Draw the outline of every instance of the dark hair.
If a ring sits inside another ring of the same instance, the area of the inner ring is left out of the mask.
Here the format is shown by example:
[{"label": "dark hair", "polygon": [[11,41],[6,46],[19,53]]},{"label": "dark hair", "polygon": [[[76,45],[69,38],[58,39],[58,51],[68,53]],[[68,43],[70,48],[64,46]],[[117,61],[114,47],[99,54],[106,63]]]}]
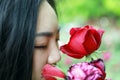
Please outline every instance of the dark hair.
[{"label": "dark hair", "polygon": [[[42,0],[0,0],[0,80],[31,80],[32,74],[32,62],[34,43],[35,34],[36,30],[36,26],[38,9],[40,5]],[[55,8],[54,3],[54,1],[50,0],[47,1]]]}]

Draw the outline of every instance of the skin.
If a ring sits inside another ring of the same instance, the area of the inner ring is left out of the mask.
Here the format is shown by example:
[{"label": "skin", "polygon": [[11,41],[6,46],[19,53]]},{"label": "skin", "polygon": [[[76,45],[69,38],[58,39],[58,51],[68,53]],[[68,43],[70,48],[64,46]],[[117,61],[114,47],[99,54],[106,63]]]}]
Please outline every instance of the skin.
[{"label": "skin", "polygon": [[46,0],[44,0],[41,5],[39,9],[39,13],[37,23],[36,36],[35,41],[35,45],[33,57],[33,61],[32,74],[32,80],[44,80],[44,79],[41,74],[42,69],[45,64],[49,64],[53,65],[60,60],[61,57],[60,56],[58,46],[58,42],[57,42],[59,38],[58,26],[58,22],[56,14],[54,10]]}]

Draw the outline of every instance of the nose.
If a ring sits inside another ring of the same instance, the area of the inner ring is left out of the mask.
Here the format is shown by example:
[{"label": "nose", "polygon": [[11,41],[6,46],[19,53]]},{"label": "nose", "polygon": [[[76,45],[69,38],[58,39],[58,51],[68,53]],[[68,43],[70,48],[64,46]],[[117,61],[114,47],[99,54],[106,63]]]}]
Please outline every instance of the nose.
[{"label": "nose", "polygon": [[55,44],[51,44],[51,46],[48,59],[48,63],[50,64],[54,64],[58,62],[61,58],[61,57],[58,46],[56,45],[58,44],[53,43]]}]

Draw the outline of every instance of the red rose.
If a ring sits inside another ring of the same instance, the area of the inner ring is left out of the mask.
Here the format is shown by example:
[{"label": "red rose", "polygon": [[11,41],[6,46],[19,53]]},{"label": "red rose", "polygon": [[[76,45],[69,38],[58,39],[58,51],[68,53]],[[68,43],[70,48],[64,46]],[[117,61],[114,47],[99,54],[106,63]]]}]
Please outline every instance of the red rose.
[{"label": "red rose", "polygon": [[54,66],[47,64],[43,67],[42,74],[45,79],[46,80],[57,80],[56,77],[61,78],[65,78],[65,74],[58,68]]},{"label": "red rose", "polygon": [[45,77],[45,80],[58,80],[56,78],[52,77]]},{"label": "red rose", "polygon": [[78,58],[78,59],[83,57],[86,56],[90,55],[91,53],[98,49],[101,43],[101,39],[104,31],[102,30],[97,30],[91,26],[84,26],[86,27],[78,28],[72,28],[70,31],[70,36],[71,34],[70,41],[69,40],[68,44],[66,44],[60,47],[60,49],[61,51],[69,56],[73,57],[74,58]]}]

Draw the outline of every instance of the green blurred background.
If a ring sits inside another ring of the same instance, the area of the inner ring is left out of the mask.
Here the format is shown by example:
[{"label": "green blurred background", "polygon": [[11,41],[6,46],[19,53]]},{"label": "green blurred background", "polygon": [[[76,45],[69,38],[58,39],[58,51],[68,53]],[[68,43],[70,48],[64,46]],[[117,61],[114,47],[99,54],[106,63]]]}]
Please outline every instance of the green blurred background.
[{"label": "green blurred background", "polygon": [[[120,6],[120,1],[118,0],[56,0],[57,5],[57,9],[59,21],[61,29],[60,34],[60,40],[63,41],[59,44],[62,45],[63,43],[67,43],[69,40],[70,34],[69,36],[69,31],[71,27],[79,27],[83,26],[88,25],[94,26],[96,28],[105,30],[105,32],[103,36],[101,45],[99,49],[99,51],[103,51],[104,52],[94,53],[92,56],[96,58],[100,58],[104,59],[105,64],[106,68],[107,77],[105,78],[110,78],[113,80],[120,80],[120,43]],[[66,54],[62,54],[62,59],[58,64],[58,66],[62,68],[62,70],[66,73],[67,70],[70,65],[76,63],[83,61],[86,61],[86,58],[80,59],[74,59],[65,55]]]}]

